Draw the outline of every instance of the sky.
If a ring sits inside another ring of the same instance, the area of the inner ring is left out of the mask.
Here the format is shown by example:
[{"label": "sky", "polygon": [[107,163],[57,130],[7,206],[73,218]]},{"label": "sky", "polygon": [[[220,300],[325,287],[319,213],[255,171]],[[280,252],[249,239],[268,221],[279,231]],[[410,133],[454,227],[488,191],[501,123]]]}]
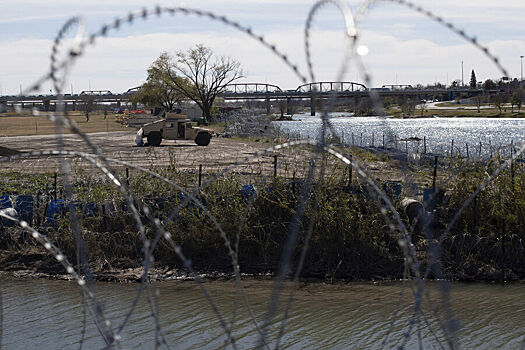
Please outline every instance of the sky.
[{"label": "sky", "polygon": [[[304,45],[304,23],[315,0],[196,0],[189,2],[156,2],[129,0],[1,0],[0,8],[0,94],[7,95],[20,93],[49,71],[51,50],[54,39],[63,24],[72,16],[82,16],[87,36],[117,18],[146,7],[179,5],[213,12],[227,17],[249,27],[272,43],[307,75]],[[65,92],[77,93],[83,90],[110,90],[115,93],[125,91],[144,82],[148,66],[164,51],[174,54],[200,44],[210,47],[218,55],[229,56],[241,62],[243,77],[239,82],[265,82],[278,85],[284,90],[295,89],[302,81],[277,57],[255,40],[221,23],[201,18],[176,14],[140,20],[112,32],[86,49],[85,54],[77,60],[68,77]],[[361,57],[371,78],[371,88],[387,84],[418,84],[449,83],[462,77],[461,64],[463,60],[465,83],[470,79],[470,71],[474,69],[478,80],[501,78],[502,74],[482,52],[446,28],[411,10],[398,4],[383,1],[375,3],[359,26],[360,36],[359,44],[368,47],[368,55]],[[443,17],[476,38],[499,58],[511,78],[520,78],[520,55],[525,55],[525,0],[412,0],[417,4]],[[316,81],[336,81],[343,56],[344,44],[343,19],[333,6],[324,6],[313,21],[311,48]],[[347,62],[349,68],[342,81],[363,82],[363,72],[352,62]],[[355,14],[362,1],[351,0],[346,3]],[[51,93],[52,82],[46,82],[37,93]],[[58,53],[64,55],[72,40],[67,40]],[[75,29],[67,33],[66,38],[74,38]]]}]

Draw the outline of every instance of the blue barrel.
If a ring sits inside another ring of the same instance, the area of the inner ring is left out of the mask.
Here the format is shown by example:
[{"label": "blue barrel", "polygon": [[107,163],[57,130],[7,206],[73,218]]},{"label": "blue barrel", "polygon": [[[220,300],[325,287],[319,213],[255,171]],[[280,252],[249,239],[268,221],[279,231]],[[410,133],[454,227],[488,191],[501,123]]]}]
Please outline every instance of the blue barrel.
[{"label": "blue barrel", "polygon": [[256,189],[254,184],[245,184],[247,185],[243,185],[241,191],[241,196],[242,196],[244,200],[248,200],[252,198],[256,193]]},{"label": "blue barrel", "polygon": [[52,225],[56,225],[58,222],[58,218],[64,216],[65,208],[65,201],[61,199],[57,199],[55,202],[55,200],[51,200],[48,205],[47,214],[47,222]]},{"label": "blue barrel", "polygon": [[[14,208],[12,200],[9,195],[4,195],[0,196],[0,209]],[[13,221],[3,217],[1,219],[2,224],[6,226],[13,226],[14,222]]]},{"label": "blue barrel", "polygon": [[19,219],[26,221],[30,225],[32,225],[34,212],[34,200],[33,196],[27,195],[20,195],[16,197],[16,209],[19,215]]},{"label": "blue barrel", "polygon": [[84,207],[84,213],[85,217],[92,218],[99,216],[99,209],[98,204],[94,202],[89,202],[91,203],[87,203]]},{"label": "blue barrel", "polygon": [[0,209],[13,208],[13,204],[12,200],[9,195],[3,195],[1,196],[0,197]]},{"label": "blue barrel", "polygon": [[122,212],[127,212],[129,208],[128,203],[127,201],[124,201],[120,202],[120,208]]}]

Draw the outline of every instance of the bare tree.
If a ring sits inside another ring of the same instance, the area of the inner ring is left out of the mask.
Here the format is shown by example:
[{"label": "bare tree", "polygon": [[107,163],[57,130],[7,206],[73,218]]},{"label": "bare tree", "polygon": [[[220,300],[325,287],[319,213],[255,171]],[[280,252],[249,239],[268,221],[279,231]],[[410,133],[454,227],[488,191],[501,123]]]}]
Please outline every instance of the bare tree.
[{"label": "bare tree", "polygon": [[[217,95],[224,90],[227,85],[242,77],[240,67],[240,63],[232,58],[223,56],[215,57],[211,49],[199,44],[194,48],[190,49],[186,52],[180,51],[176,53],[177,61],[172,64],[169,70],[169,84],[174,88],[180,90],[181,93],[196,103],[201,109],[206,120],[211,117],[211,110],[215,99]],[[177,74],[178,73],[188,80],[191,84],[182,83]]]},{"label": "bare tree", "polygon": [[80,98],[84,102],[80,105],[82,106],[79,108],[85,112],[86,122],[89,122],[89,116],[90,112],[94,111],[96,106],[95,101],[95,97],[92,95],[85,95]]},{"label": "bare tree", "polygon": [[482,97],[481,95],[477,95],[475,98],[476,103],[477,107],[477,113],[480,113],[480,110]]},{"label": "bare tree", "polygon": [[414,113],[416,104],[413,100],[409,98],[400,105],[401,110],[403,114],[403,116],[412,116]]},{"label": "bare tree", "polygon": [[461,102],[462,97],[463,97],[462,93],[458,92],[455,92],[455,102],[456,104],[460,104]]},{"label": "bare tree", "polygon": [[512,113],[514,113],[514,106],[516,105],[518,108],[518,113],[520,113],[521,107],[522,105],[523,93],[521,89],[517,90],[516,90],[511,97],[510,104],[511,102],[512,108]]},{"label": "bare tree", "polygon": [[426,109],[428,101],[426,99],[422,99],[420,102],[421,116],[424,116],[424,113]]},{"label": "bare tree", "polygon": [[278,100],[278,104],[280,115],[280,119],[284,119],[284,115],[286,112],[286,101],[281,99],[282,100]]},{"label": "bare tree", "polygon": [[498,108],[499,112],[499,113],[500,118],[502,114],[502,110],[504,103],[504,99],[503,95],[498,93],[494,97],[493,103],[496,108]]}]

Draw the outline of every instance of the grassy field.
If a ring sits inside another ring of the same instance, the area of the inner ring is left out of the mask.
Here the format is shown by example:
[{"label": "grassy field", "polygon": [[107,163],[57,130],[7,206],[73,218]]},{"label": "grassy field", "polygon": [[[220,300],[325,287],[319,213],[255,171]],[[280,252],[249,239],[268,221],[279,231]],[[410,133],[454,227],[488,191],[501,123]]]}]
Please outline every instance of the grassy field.
[{"label": "grassy field", "polygon": [[[428,116],[437,115],[441,117],[469,117],[492,118],[499,118],[500,116],[499,110],[494,108],[495,109],[481,109],[479,114],[477,110],[467,109],[428,109],[423,115]],[[525,117],[525,111],[522,110],[519,114],[516,110],[513,114],[510,108],[506,108],[508,109],[502,111],[501,116],[503,118],[521,118]],[[421,115],[421,111],[416,111],[415,115]]]},{"label": "grassy field", "polygon": [[[521,109],[521,113],[518,113],[516,107],[512,113],[513,110],[509,107],[502,109],[501,116],[498,108],[490,108],[480,109],[479,114],[477,109],[460,109],[456,108],[446,109],[441,108],[437,109],[428,108],[422,113],[421,108],[416,108],[412,116],[408,117],[418,117],[422,116],[426,117],[430,117],[435,115],[441,117],[452,117],[487,118],[525,118],[525,110]],[[396,117],[403,117],[402,111],[398,108],[387,108],[387,114]]]},{"label": "grassy field", "polygon": [[[55,133],[55,126],[53,122],[49,121],[44,113],[37,117],[29,115],[20,115],[9,113],[2,113],[0,116],[0,137],[7,136],[47,135]],[[103,113],[92,113],[89,117],[89,122],[86,122],[86,117],[79,112],[74,112],[70,115],[79,126],[82,131],[86,133],[113,131],[126,131],[130,129],[117,122],[116,115],[108,114],[105,120]],[[69,133],[67,130],[65,133]]]}]

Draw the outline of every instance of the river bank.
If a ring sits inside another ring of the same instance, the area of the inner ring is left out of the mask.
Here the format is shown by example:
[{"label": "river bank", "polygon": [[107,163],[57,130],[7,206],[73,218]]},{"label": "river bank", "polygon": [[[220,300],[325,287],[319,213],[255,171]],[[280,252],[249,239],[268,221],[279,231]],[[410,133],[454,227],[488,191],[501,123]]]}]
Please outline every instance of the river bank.
[{"label": "river bank", "polygon": [[[209,212],[193,204],[180,207],[173,221],[165,221],[185,198],[176,192],[167,192],[156,179],[130,181],[130,188],[139,195],[147,193],[151,196],[145,201],[155,217],[160,217],[173,240],[190,260],[195,273],[212,278],[231,278],[233,269],[231,254],[225,244],[232,248],[240,266],[240,271],[250,276],[273,276],[279,271],[284,248],[288,239],[289,229],[301,197],[302,182],[297,177],[294,183],[284,177],[274,178],[268,183],[261,182],[243,192],[242,177],[230,176],[210,184],[198,197]],[[365,184],[346,185],[345,170],[340,168],[340,174],[315,183],[310,190],[304,213],[297,230],[297,245],[292,249],[291,271],[297,268],[311,222],[312,230],[301,274],[303,278],[326,281],[394,280],[404,278],[404,254],[398,242],[402,231],[388,227],[389,215],[383,216],[381,204]],[[525,216],[525,173],[522,166],[503,173],[490,187],[480,193],[474,203],[466,208],[441,245],[440,261],[442,271],[437,275],[432,271],[428,277],[464,281],[517,281],[525,279],[525,266],[523,245]],[[98,281],[139,281],[144,257],[143,240],[136,230],[132,213],[118,206],[118,210],[107,212],[85,212],[79,221],[90,268]],[[385,187],[397,211],[402,214],[403,223],[411,232],[416,255],[423,271],[426,267],[430,245],[435,245],[447,224],[495,164],[465,167],[427,210],[433,217],[423,226],[411,225],[403,210],[401,196]],[[19,227],[4,227],[0,233],[0,269],[21,276],[63,277],[63,267],[41,246]],[[72,262],[76,261],[76,242],[66,213],[56,212],[55,216],[38,215],[49,218],[34,226]],[[190,274],[169,244],[161,239],[153,252],[154,259],[152,279],[187,278]],[[80,190],[90,183],[90,194],[98,193],[99,199],[107,200],[118,194],[89,178],[75,184],[79,194],[88,193]],[[147,239],[154,240],[157,233],[156,226],[142,214]],[[178,177],[181,183],[188,175],[181,172]]]},{"label": "river bank", "polygon": [[[62,266],[55,263],[54,259],[44,253],[40,254],[22,252],[14,253],[4,253],[0,255],[0,264],[2,268],[0,272],[0,278],[9,277],[27,279],[43,279],[69,281],[74,281],[73,277],[65,272]],[[513,272],[507,274],[494,266],[485,265],[469,268],[470,271],[457,271],[455,275],[450,281],[466,283],[474,283],[525,284],[525,277],[518,278]],[[131,267],[123,268],[105,267],[99,268],[95,267],[89,271],[94,281],[113,283],[142,283],[144,276],[144,267]],[[404,280],[404,276],[399,274],[390,276],[375,275],[367,278],[326,278],[304,275],[299,278],[300,283],[337,284],[343,284],[359,282],[383,282]],[[182,281],[193,281],[196,277],[183,269],[173,268],[169,266],[149,268],[147,280],[151,282]],[[232,281],[236,280],[235,274],[230,272],[210,271],[199,271],[197,275],[201,281]],[[277,272],[268,272],[264,273],[241,273],[241,280],[271,281],[275,279]],[[40,261],[38,263],[28,261],[36,258]],[[429,281],[435,280],[431,277]],[[122,261],[119,265],[123,265]]]}]

